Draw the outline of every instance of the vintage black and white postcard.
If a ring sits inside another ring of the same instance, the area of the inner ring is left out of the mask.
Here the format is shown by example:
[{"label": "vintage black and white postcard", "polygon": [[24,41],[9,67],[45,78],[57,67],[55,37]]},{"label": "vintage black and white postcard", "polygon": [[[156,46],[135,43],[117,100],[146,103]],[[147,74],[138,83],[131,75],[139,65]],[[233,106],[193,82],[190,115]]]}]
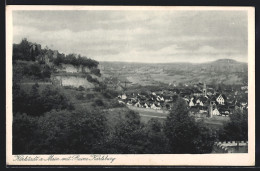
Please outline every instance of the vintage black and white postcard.
[{"label": "vintage black and white postcard", "polygon": [[7,43],[6,72],[7,76],[6,85],[6,121],[7,165],[78,165],[191,166],[254,166],[255,162],[255,25],[254,7],[208,7],[112,6],[6,6],[6,39]]}]

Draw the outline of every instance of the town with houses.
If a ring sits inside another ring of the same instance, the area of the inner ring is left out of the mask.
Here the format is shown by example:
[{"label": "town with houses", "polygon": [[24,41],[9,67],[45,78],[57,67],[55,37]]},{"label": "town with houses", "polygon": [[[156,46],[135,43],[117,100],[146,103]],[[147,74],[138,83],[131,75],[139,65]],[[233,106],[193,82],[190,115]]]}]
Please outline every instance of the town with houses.
[{"label": "town with houses", "polygon": [[174,99],[174,97],[180,96],[184,99],[190,108],[190,112],[194,114],[196,113],[205,114],[205,116],[211,117],[215,115],[218,116],[227,116],[233,113],[233,111],[239,109],[242,111],[248,109],[248,105],[247,100],[237,96],[243,94],[247,95],[248,91],[248,86],[241,86],[241,90],[227,90],[220,92],[212,88],[207,86],[206,83],[198,83],[193,86],[193,88],[180,88],[182,89],[175,88],[171,88],[168,90],[164,90],[153,92],[149,91],[145,93],[128,93],[130,94],[125,93],[118,96],[119,103],[124,104],[128,106],[134,106],[139,108],[143,108],[156,110],[161,111],[166,111],[171,110]]}]

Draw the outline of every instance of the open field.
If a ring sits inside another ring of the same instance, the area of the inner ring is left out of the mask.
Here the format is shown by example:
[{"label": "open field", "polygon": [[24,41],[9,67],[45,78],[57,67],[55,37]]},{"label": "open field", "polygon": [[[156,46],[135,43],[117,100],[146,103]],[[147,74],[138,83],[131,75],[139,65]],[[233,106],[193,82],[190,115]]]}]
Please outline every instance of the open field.
[{"label": "open field", "polygon": [[[155,111],[154,112],[150,111],[147,111],[136,108],[131,108],[131,110],[133,110],[139,113],[141,117],[141,120],[146,123],[146,121],[147,123],[150,119],[155,118],[163,122],[167,117],[168,114],[166,113],[159,113]],[[229,120],[229,117],[218,116],[214,116],[211,118],[203,118],[204,122],[210,127],[215,129],[220,128]]]},{"label": "open field", "polygon": [[100,62],[101,68],[101,73],[107,77],[117,77],[117,75],[123,75],[125,79],[129,80],[132,84],[147,85],[153,85],[161,83],[170,84],[168,83],[173,83],[177,84],[181,83],[200,82],[205,82],[208,84],[222,83],[231,85],[234,84],[241,84],[247,80],[247,64],[228,59],[223,59],[212,62],[206,63],[167,63],[165,64],[161,63],[157,64],[145,63],[109,62]]}]

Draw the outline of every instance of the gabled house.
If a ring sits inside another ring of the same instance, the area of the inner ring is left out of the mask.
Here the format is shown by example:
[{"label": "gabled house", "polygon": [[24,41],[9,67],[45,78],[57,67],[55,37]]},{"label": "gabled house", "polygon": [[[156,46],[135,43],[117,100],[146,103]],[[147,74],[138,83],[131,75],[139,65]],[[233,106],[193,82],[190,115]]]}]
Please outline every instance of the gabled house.
[{"label": "gabled house", "polygon": [[161,109],[160,105],[154,103],[151,105],[151,109],[160,110]]},{"label": "gabled house", "polygon": [[195,101],[194,97],[192,97],[189,102],[189,106],[192,107],[190,106],[195,106]]},{"label": "gabled house", "polygon": [[220,113],[216,107],[214,110],[213,108],[212,114],[215,115],[220,115]]},{"label": "gabled house", "polygon": [[136,102],[134,106],[137,107],[141,107],[141,105],[139,101],[137,103]]},{"label": "gabled house", "polygon": [[149,108],[149,105],[146,103],[144,103],[143,107],[145,108]]},{"label": "gabled house", "polygon": [[216,94],[216,100],[219,104],[224,105],[225,103],[226,98],[224,94]]}]

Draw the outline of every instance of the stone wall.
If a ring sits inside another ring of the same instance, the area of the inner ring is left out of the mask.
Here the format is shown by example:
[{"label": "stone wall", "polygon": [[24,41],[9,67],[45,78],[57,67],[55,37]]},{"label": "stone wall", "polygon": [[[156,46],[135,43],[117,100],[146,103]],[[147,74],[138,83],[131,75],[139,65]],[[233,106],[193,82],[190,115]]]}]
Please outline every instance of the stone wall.
[{"label": "stone wall", "polygon": [[248,151],[248,142],[246,141],[239,141],[238,145],[236,141],[228,141],[226,142],[216,142],[213,147],[213,153],[247,153]]},{"label": "stone wall", "polygon": [[88,89],[89,88],[93,88],[95,87],[92,83],[88,82],[88,80],[87,79],[83,77],[73,76],[55,76],[55,80],[59,80],[59,81],[62,87],[63,86],[70,86],[78,88],[80,86],[81,86]]},{"label": "stone wall", "polygon": [[57,67],[57,71],[60,72],[75,73],[79,73],[83,72],[85,73],[89,73],[91,72],[89,68],[87,67],[81,66],[83,65],[78,66],[75,66],[70,64],[61,64],[61,66],[59,67]]}]

